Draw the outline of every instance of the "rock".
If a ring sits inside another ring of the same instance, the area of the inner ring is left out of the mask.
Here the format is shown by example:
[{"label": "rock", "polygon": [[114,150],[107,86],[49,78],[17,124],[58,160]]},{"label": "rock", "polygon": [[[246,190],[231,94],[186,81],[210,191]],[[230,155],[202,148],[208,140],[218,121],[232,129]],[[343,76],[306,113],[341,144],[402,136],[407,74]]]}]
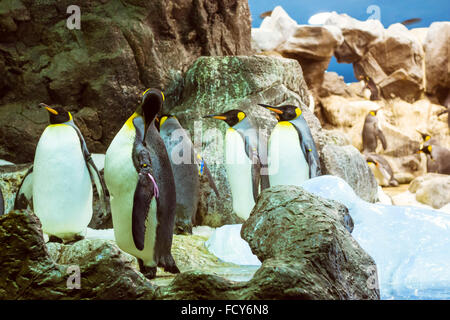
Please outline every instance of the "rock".
[{"label": "rock", "polygon": [[370,275],[368,269],[375,266],[374,261],[354,240],[349,231],[353,230],[353,222],[346,207],[336,202],[327,200],[313,195],[302,188],[291,186],[276,186],[263,191],[249,218],[244,224],[241,233],[244,239],[248,241],[252,250],[263,263],[261,267],[250,281],[249,285],[258,283],[258,290],[252,293],[254,297],[266,296],[275,299],[379,299],[379,290],[369,289],[367,285]]},{"label": "rock", "polygon": [[297,27],[296,21],[289,17],[289,15],[285,12],[281,6],[275,7],[270,16],[266,17],[262,22],[259,28],[252,28],[251,33],[251,41],[252,47],[256,52],[267,51],[272,51],[294,34]]},{"label": "rock", "polygon": [[324,79],[320,88],[319,95],[321,97],[325,97],[333,95],[348,97],[352,94],[348,86],[345,82],[343,77],[334,72],[324,72]]},{"label": "rock", "polygon": [[5,213],[7,213],[12,210],[13,210],[14,206],[15,198],[22,181],[31,165],[32,164],[28,164],[14,165],[10,165],[0,166],[0,187],[3,193],[4,200],[5,204]]},{"label": "rock", "polygon": [[262,133],[267,137],[276,123],[275,117],[267,110],[259,106],[258,103],[278,105],[285,103],[300,105],[313,134],[319,135],[321,130],[319,121],[308,109],[309,96],[300,65],[295,60],[282,58],[256,55],[257,56],[213,57],[200,57],[186,73],[181,83],[179,98],[168,105],[164,112],[171,113],[177,116],[181,124],[190,134],[195,147],[204,158],[214,178],[221,195],[219,200],[211,190],[206,179],[201,178],[201,195],[197,216],[197,224],[207,225],[217,227],[227,224],[236,224],[244,222],[233,213],[230,188],[226,176],[224,161],[224,138],[228,125],[221,121],[201,119],[204,115],[219,113],[232,109],[241,109],[262,129]]},{"label": "rock", "polygon": [[450,61],[450,53],[448,49],[448,44],[450,41],[450,22],[435,22],[430,25],[424,42],[425,60],[426,86],[426,91],[438,96],[442,104],[445,99],[450,86],[450,68],[448,68]]},{"label": "rock", "polygon": [[439,209],[450,203],[450,176],[442,174],[428,173],[428,174],[415,178],[411,183],[409,187],[409,191],[416,194],[416,199],[420,202],[427,205],[431,206],[436,209]]},{"label": "rock", "polygon": [[91,152],[104,152],[116,133],[136,108],[142,92],[149,87],[163,87],[169,100],[176,88],[171,85],[199,56],[248,54],[251,50],[251,29],[250,14],[247,1],[242,0],[220,1],[193,0],[180,2],[129,0],[119,2],[98,0],[79,4],[82,15],[81,30],[66,29],[67,7],[72,4],[69,0],[54,3],[23,0],[3,2],[0,20],[0,72],[2,76],[0,86],[0,157],[18,163],[32,161],[37,142],[48,121],[48,114],[36,106],[41,102],[56,106],[63,106],[72,112],[76,122],[81,128]]},{"label": "rock", "polygon": [[376,202],[378,198],[378,184],[372,172],[368,166],[364,158],[357,149],[352,146],[343,146],[327,145],[322,149],[321,156],[321,162],[323,173],[333,175],[342,178],[351,186],[358,196],[367,201],[372,202]]},{"label": "rock", "polygon": [[[79,241],[73,246],[63,246],[60,252],[54,252],[53,256],[56,260],[66,264],[59,264],[54,262],[45,245],[39,220],[31,211],[13,211],[8,214],[0,217],[0,239],[3,245],[0,255],[0,266],[2,270],[0,277],[0,299],[27,299],[71,299],[149,299],[153,298],[155,287],[141,274],[132,267],[129,260],[117,247],[106,242]],[[77,283],[75,279],[79,269],[80,283],[79,289],[74,288]]]},{"label": "rock", "polygon": [[276,51],[280,53],[285,57],[295,59],[300,63],[305,76],[305,80],[309,89],[311,89],[315,96],[318,96],[318,92],[322,84],[325,71],[328,67],[330,61],[335,49],[344,41],[340,29],[333,26],[307,26],[298,26],[293,34],[284,42],[277,47]]},{"label": "rock", "polygon": [[365,21],[360,21],[345,14],[338,14],[335,12],[331,12],[324,25],[333,26],[337,27],[341,30],[344,40],[336,50],[335,55],[339,63],[353,63],[358,61],[361,57],[365,56],[370,46],[380,40],[384,34],[384,28],[379,20],[370,19]]}]

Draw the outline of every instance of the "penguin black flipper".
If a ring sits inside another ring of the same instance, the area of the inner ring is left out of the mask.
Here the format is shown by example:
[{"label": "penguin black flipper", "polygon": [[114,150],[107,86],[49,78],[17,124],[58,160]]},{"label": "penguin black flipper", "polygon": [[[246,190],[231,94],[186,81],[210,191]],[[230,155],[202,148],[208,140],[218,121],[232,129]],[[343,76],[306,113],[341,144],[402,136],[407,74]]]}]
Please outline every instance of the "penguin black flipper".
[{"label": "penguin black flipper", "polygon": [[176,198],[174,177],[167,151],[161,137],[153,122],[148,129],[145,142],[150,151],[151,160],[155,179],[160,191],[160,196],[158,201],[157,214],[158,225],[156,232],[155,258],[158,266],[164,268],[164,270],[173,273],[178,273],[180,272],[171,253],[172,239],[175,218]]},{"label": "penguin black flipper", "polygon": [[19,210],[24,210],[28,208],[33,209],[32,204],[33,206],[32,189],[32,182],[33,164],[27,171],[22,181],[16,194],[14,205],[14,209]]},{"label": "penguin black flipper", "polygon": [[383,133],[377,125],[376,130],[376,134],[377,136],[380,140],[382,144],[383,148],[383,150],[386,150],[387,148],[387,142],[385,137]]},{"label": "penguin black flipper", "polygon": [[298,133],[300,146],[302,150],[309,167],[310,178],[313,178],[322,175],[320,163],[320,160],[315,143],[308,125],[306,121],[303,117],[299,117],[291,121]]},{"label": "penguin black flipper", "polygon": [[151,177],[150,178],[151,172],[150,156],[148,150],[142,148],[138,156],[139,162],[138,181],[134,195],[132,217],[132,234],[135,245],[138,250],[143,250],[145,242],[146,223],[151,204],[153,197],[156,197],[157,193],[155,186]]},{"label": "penguin black flipper", "polygon": [[86,143],[82,134],[80,130],[72,120],[67,123],[69,125],[74,128],[79,138],[83,154],[92,182],[94,182],[99,198],[104,217],[107,215],[107,207],[106,205],[107,201],[105,191],[107,190],[106,185],[95,164],[87,147]]},{"label": "penguin black flipper", "polygon": [[0,216],[2,216],[3,215],[5,210],[4,201],[3,194],[0,186]]}]

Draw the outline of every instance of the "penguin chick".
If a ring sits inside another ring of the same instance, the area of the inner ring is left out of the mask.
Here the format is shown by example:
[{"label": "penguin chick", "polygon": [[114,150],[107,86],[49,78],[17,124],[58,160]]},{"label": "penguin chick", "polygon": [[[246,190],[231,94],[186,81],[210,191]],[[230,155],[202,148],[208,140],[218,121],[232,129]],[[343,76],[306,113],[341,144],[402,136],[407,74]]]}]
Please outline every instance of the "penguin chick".
[{"label": "penguin chick", "polygon": [[364,124],[362,133],[363,147],[363,153],[374,153],[377,147],[379,138],[385,151],[387,148],[387,142],[385,137],[381,129],[380,129],[377,117],[376,117],[378,110],[372,110],[366,116]]}]

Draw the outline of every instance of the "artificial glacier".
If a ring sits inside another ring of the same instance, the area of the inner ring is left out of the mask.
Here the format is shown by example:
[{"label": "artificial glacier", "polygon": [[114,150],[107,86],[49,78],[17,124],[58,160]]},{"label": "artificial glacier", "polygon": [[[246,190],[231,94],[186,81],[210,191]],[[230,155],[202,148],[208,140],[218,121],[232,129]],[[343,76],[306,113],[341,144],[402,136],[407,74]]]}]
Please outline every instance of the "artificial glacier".
[{"label": "artificial glacier", "polygon": [[352,234],[361,246],[376,261],[381,297],[383,299],[450,299],[450,215],[439,211],[407,206],[395,206],[369,203],[359,198],[352,189],[343,179],[332,176],[322,176],[305,181],[302,185],[303,188],[310,192],[325,198],[338,201],[346,205],[354,221],[354,229]]}]

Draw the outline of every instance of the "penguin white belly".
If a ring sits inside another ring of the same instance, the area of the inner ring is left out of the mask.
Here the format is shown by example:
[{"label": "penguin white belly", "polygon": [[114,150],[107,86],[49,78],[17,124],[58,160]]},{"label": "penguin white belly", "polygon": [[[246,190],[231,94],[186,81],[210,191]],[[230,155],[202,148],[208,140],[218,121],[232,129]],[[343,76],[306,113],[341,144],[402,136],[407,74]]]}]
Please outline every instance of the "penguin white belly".
[{"label": "penguin white belly", "polygon": [[145,266],[152,267],[157,266],[154,257],[154,250],[156,237],[157,217],[157,204],[155,199],[152,200],[146,223],[146,230],[143,250],[137,249],[133,239],[132,228],[132,213],[134,202],[134,195],[138,180],[138,174],[134,166],[132,158],[132,154],[135,136],[135,131],[126,123],[113,140],[106,153],[104,171],[106,184],[110,193],[110,202],[113,221],[114,233],[117,245],[123,250],[128,253],[143,260]]},{"label": "penguin white belly", "polygon": [[245,151],[245,144],[240,134],[234,128],[229,128],[226,133],[225,140],[226,149],[225,152],[225,156],[227,177],[231,188],[232,195],[233,209],[238,216],[245,220],[249,217],[251,211],[255,204],[253,196],[253,190],[251,169],[252,164]]},{"label": "penguin white belly", "polygon": [[90,176],[83,155],[78,135],[72,127],[62,124],[48,126],[43,133],[38,143],[34,160],[33,179],[33,207],[42,224],[43,232],[65,239],[70,239],[75,235],[84,234],[92,216],[92,186]]},{"label": "penguin white belly", "polygon": [[294,185],[299,186],[304,181],[309,179],[309,166],[300,147],[300,141],[297,130],[295,128],[290,122],[282,121],[277,124],[272,132],[269,140],[268,155],[268,160],[269,180],[271,186],[278,185]]},{"label": "penguin white belly", "polygon": [[368,165],[372,171],[376,179],[379,186],[381,186],[385,187],[389,186],[389,181],[387,172],[384,171],[384,169],[378,167],[374,164],[372,163],[368,164]]}]

